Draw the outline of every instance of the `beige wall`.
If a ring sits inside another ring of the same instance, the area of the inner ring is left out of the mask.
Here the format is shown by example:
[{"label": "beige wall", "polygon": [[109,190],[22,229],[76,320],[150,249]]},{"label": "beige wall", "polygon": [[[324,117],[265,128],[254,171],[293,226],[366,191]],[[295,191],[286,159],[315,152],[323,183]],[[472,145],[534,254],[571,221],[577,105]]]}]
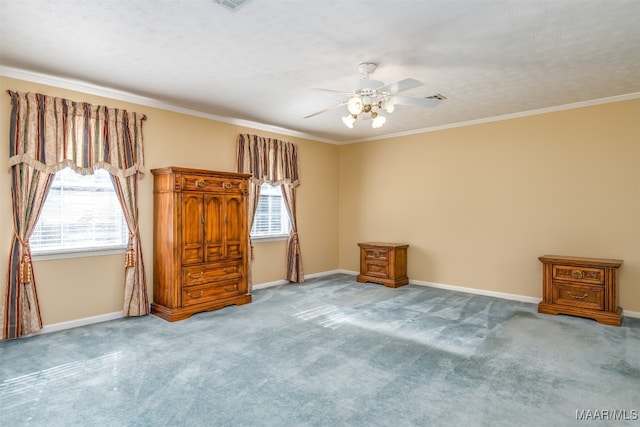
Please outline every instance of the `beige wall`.
[{"label": "beige wall", "polygon": [[568,255],[624,259],[620,274],[620,304],[627,310],[640,311],[640,100],[632,100],[378,141],[340,146],[339,252],[341,269],[358,270],[358,241],[385,241],[410,244],[408,256],[410,279],[541,298],[541,265],[537,258],[545,254]]},{"label": "beige wall", "polygon": [[[142,112],[149,117],[144,126],[146,169],[172,165],[233,171],[236,134],[248,132],[287,140],[298,144],[302,183],[298,191],[298,217],[305,275],[338,269],[358,271],[358,241],[384,241],[409,243],[409,275],[411,279],[535,297],[541,297],[541,266],[536,257],[547,253],[624,259],[620,280],[621,305],[627,310],[640,311],[640,99],[384,140],[340,146],[277,134],[0,76],[0,136],[0,149],[8,153],[10,98],[3,93],[6,89],[37,92]],[[120,311],[122,307],[122,255],[35,262],[43,321],[50,324]],[[255,244],[254,284],[278,281],[284,277],[285,241]],[[150,296],[152,291],[152,179],[149,173],[141,180],[140,223]],[[9,173],[0,174],[0,260],[7,260],[12,234]]]},{"label": "beige wall", "polygon": [[[228,171],[235,170],[235,144],[238,133],[250,133],[287,140],[298,144],[301,173],[301,184],[298,189],[298,217],[300,241],[302,246],[304,273],[311,274],[336,269],[338,265],[337,246],[338,230],[336,213],[338,209],[338,146],[251,129],[201,118],[14,79],[0,77],[0,121],[0,152],[8,153],[10,99],[5,90],[29,91],[107,106],[123,108],[147,114],[147,120],[144,125],[145,165],[148,170],[169,165]],[[124,255],[113,255],[59,260],[36,261],[34,267],[44,325],[121,311],[123,300],[122,282]],[[256,243],[253,278],[256,284],[283,280],[285,273],[286,241]],[[140,182],[140,228],[150,299],[152,295],[152,176],[148,172]],[[0,260],[7,263],[12,231],[10,200],[10,176],[8,172],[0,174]],[[6,283],[6,274],[0,286],[3,296]]]}]

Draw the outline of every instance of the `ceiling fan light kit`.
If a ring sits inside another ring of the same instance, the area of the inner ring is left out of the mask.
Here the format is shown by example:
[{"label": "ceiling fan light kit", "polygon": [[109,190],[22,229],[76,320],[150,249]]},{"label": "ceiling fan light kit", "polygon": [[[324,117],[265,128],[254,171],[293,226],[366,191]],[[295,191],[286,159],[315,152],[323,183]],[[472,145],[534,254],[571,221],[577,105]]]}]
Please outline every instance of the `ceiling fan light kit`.
[{"label": "ceiling fan light kit", "polygon": [[349,128],[353,128],[354,126],[355,120],[356,122],[357,116],[352,114],[351,115],[345,116],[342,119],[343,123]]},{"label": "ceiling fan light kit", "polygon": [[[398,104],[411,106],[426,107],[433,107],[446,98],[439,94],[423,98],[415,98],[395,95],[399,92],[421,86],[424,84],[416,79],[409,78],[387,85],[380,81],[370,79],[369,77],[378,66],[374,63],[361,63],[358,67],[358,72],[363,76],[357,85],[355,92],[339,92],[350,97],[346,101],[305,117],[309,118],[342,106],[346,104],[349,115],[342,117],[343,123],[349,128],[353,128],[358,118],[372,118],[372,128],[378,128],[383,126],[387,119],[380,114],[380,110],[384,110],[389,114],[393,112]],[[338,92],[333,90],[323,89],[332,92]],[[362,115],[368,113],[368,117]]]}]

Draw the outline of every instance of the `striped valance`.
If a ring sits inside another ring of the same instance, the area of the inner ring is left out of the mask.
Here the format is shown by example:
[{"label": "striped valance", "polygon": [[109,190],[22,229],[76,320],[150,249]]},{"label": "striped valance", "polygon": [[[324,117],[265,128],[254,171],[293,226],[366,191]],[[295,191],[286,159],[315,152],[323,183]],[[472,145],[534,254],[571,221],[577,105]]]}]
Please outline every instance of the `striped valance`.
[{"label": "striped valance", "polygon": [[145,115],[120,109],[94,105],[41,94],[7,91],[11,97],[13,106],[11,119],[9,167],[21,163],[26,163],[37,170],[53,173],[64,168],[69,167],[81,174],[91,174],[96,169],[105,169],[115,176],[125,177],[144,172],[142,122],[146,119]]},{"label": "striped valance", "polygon": [[295,187],[299,185],[299,175],[297,153],[297,148],[295,144],[285,141],[248,134],[239,134],[237,141],[237,172],[252,174],[252,181],[259,185],[266,182],[272,185],[279,185],[285,183]]}]

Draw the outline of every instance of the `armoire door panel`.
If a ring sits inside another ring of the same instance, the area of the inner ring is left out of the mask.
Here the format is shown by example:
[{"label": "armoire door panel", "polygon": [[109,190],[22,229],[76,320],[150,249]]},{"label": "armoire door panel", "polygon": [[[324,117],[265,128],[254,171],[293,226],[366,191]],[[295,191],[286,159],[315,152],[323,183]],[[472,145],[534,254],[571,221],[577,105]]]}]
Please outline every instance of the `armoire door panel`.
[{"label": "armoire door panel", "polygon": [[230,259],[235,259],[242,258],[243,254],[243,244],[239,242],[227,242],[226,246],[227,250],[227,257]]},{"label": "armoire door panel", "polygon": [[208,262],[225,259],[225,257],[222,245],[208,244],[205,248],[205,252],[206,262]]},{"label": "armoire door panel", "polygon": [[205,194],[204,196],[205,214],[204,247],[207,262],[210,261],[220,260],[225,258],[224,245],[224,196]]},{"label": "armoire door panel", "polygon": [[191,194],[185,193],[182,197],[181,227],[180,231],[182,238],[182,262],[188,264],[202,262],[204,258],[204,253],[202,243],[202,239],[204,227],[203,204],[202,194]]},{"label": "armoire door panel", "polygon": [[244,209],[243,199],[239,196],[227,196],[226,200],[225,235],[225,243],[227,256],[231,258],[242,258],[244,243],[242,240],[246,233],[245,228],[245,222],[240,219],[244,217],[243,207]]}]

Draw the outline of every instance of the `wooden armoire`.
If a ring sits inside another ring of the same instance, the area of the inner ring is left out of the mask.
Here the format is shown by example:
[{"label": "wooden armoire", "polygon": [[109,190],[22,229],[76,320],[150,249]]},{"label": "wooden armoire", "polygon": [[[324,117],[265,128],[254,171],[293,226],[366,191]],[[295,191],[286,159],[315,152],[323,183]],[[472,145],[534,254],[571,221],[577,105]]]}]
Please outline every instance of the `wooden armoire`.
[{"label": "wooden armoire", "polygon": [[242,174],[176,167],[168,167],[151,170],[154,177],[154,244],[153,265],[154,279],[152,313],[169,321],[185,319],[198,312],[211,310],[234,304],[239,305],[251,302],[251,296],[248,292],[248,227],[247,216],[248,174]]}]

